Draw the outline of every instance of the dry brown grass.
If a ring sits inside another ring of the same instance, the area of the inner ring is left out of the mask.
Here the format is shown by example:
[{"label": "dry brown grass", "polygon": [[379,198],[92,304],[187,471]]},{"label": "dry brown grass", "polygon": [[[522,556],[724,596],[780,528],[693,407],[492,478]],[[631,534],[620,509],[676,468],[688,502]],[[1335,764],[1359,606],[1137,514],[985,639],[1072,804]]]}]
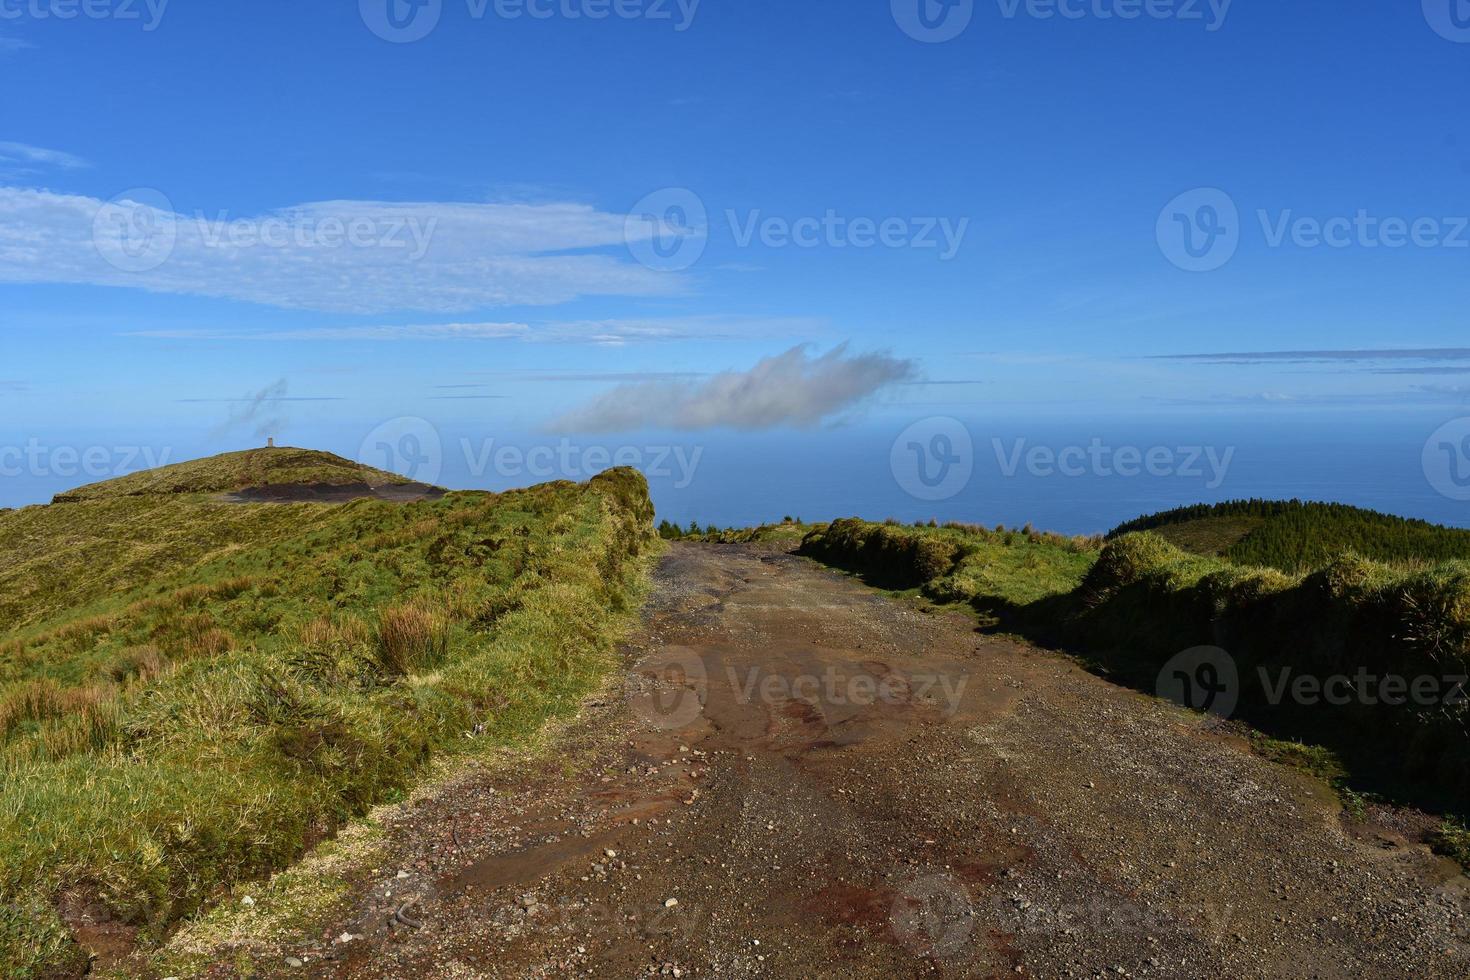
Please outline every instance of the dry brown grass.
[{"label": "dry brown grass", "polygon": [[34,680],[14,686],[0,701],[0,737],[7,737],[24,723],[44,721],[61,713],[61,690],[54,680],[47,678]]},{"label": "dry brown grass", "polygon": [[379,613],[376,648],[379,662],[388,675],[406,676],[437,665],[447,654],[449,635],[449,621],[443,612],[422,601],[383,608]]},{"label": "dry brown grass", "polygon": [[168,669],[169,661],[165,654],[155,645],[145,645],[126,649],[105,669],[105,677],[119,684],[128,682],[147,683],[162,675]]}]

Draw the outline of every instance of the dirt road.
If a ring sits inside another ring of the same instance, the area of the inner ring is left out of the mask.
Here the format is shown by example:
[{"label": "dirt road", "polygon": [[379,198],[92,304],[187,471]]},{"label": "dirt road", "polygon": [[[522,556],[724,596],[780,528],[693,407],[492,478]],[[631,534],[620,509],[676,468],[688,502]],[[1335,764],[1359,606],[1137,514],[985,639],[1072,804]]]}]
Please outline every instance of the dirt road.
[{"label": "dirt road", "polygon": [[364,886],[355,912],[283,974],[353,977],[754,976],[1176,977],[1470,977],[1466,882],[1450,864],[1384,827],[1348,827],[1324,785],[1255,757],[1221,724],[1104,682],[1056,655],[980,635],[961,612],[926,613],[796,557],[753,546],[679,546],[664,559],[642,634],[631,647],[628,691],[591,706],[550,761],[509,774],[469,776],[402,814],[389,829],[397,862]]}]

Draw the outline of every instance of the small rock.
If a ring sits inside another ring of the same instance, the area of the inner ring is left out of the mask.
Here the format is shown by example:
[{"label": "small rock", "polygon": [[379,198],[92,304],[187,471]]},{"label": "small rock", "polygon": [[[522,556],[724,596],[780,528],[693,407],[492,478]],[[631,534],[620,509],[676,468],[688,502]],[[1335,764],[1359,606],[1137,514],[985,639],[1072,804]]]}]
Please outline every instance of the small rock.
[{"label": "small rock", "polygon": [[670,898],[665,901],[664,906],[666,908],[672,908],[678,905],[679,903],[677,898]]},{"label": "small rock", "polygon": [[304,962],[300,959],[294,956],[287,956],[284,961],[288,967],[295,968],[300,968],[304,966]]}]

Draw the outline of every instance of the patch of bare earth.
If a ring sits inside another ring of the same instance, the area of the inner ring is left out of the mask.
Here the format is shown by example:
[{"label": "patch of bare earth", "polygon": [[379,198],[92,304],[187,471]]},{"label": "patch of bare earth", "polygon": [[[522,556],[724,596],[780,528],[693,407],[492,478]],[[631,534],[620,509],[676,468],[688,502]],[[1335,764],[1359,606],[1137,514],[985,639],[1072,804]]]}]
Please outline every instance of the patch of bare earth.
[{"label": "patch of bare earth", "polygon": [[438,499],[446,495],[446,491],[438,487],[417,483],[386,484],[378,486],[361,483],[336,484],[313,483],[309,484],[278,484],[247,488],[222,496],[226,502],[240,504],[263,503],[344,503],[364,499],[375,499],[398,503],[405,503]]},{"label": "patch of bare earth", "polygon": [[[628,647],[628,683],[587,709],[559,748],[518,769],[466,776],[400,812],[385,828],[391,859],[359,885],[350,916],[271,954],[263,975],[359,978],[596,976],[809,977],[1470,977],[1466,881],[1452,865],[1402,835],[1347,830],[1326,786],[1252,755],[1242,740],[1208,720],[1112,685],[1051,654],[979,634],[962,613],[927,614],[797,558],[756,546],[675,546],[663,560],[641,635]],[[226,951],[211,975],[236,975]]]}]

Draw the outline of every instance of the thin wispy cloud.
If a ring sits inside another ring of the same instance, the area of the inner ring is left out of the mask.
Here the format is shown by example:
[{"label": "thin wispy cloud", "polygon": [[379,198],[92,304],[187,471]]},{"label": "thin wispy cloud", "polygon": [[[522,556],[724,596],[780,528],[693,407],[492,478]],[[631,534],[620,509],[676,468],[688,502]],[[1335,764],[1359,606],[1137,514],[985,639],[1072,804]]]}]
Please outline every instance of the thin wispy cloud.
[{"label": "thin wispy cloud", "polygon": [[1470,348],[1397,348],[1393,349],[1355,349],[1272,351],[1195,354],[1157,355],[1151,359],[1192,361],[1225,364],[1238,364],[1280,362],[1303,363],[1327,361],[1375,361],[1411,359],[1420,360],[1470,360]]},{"label": "thin wispy cloud", "polygon": [[258,330],[191,328],[124,331],[124,336],[165,340],[295,342],[386,341],[522,340],[530,342],[591,344],[601,346],[622,346],[630,344],[687,340],[739,340],[811,334],[822,330],[823,322],[809,318],[707,315],[683,317],[540,322],[536,324],[497,322],[304,328],[285,330]]},{"label": "thin wispy cloud", "polygon": [[1368,373],[1382,375],[1449,375],[1470,374],[1470,366],[1455,367],[1439,366],[1422,366],[1406,368],[1379,368],[1371,369]]},{"label": "thin wispy cloud", "polygon": [[556,432],[596,433],[655,428],[690,430],[725,428],[757,430],[787,426],[811,428],[860,405],[891,385],[913,379],[918,370],[914,362],[881,353],[849,354],[845,343],[822,355],[812,357],[806,344],[762,360],[749,370],[722,372],[702,381],[659,380],[620,385],[581,408],[559,417],[548,426]]},{"label": "thin wispy cloud", "polygon": [[[398,203],[371,201],[334,201],[305,204],[254,216],[217,212],[184,215],[174,212],[158,194],[139,194],[137,200],[112,202],[21,187],[0,187],[0,282],[86,284],[170,294],[222,298],[281,308],[357,314],[404,312],[451,314],[499,306],[559,304],[587,296],[666,296],[684,291],[683,277],[642,267],[626,254],[628,228],[625,217],[581,204]],[[633,233],[651,235],[657,229],[634,222]]]},{"label": "thin wispy cloud", "polygon": [[528,325],[517,323],[454,323],[431,325],[377,326],[310,328],[288,330],[242,331],[198,329],[164,329],[125,332],[125,336],[154,339],[279,342],[300,341],[306,342],[371,341],[391,342],[499,339],[522,337],[532,329]]},{"label": "thin wispy cloud", "polygon": [[[550,371],[489,372],[483,376],[503,382],[564,383],[636,383],[650,381],[663,381],[688,380],[706,376],[707,372],[637,371],[621,372],[595,372],[565,373]],[[472,384],[460,384],[438,385],[437,388],[480,388],[488,385],[476,383]]]},{"label": "thin wispy cloud", "polygon": [[69,170],[83,169],[91,165],[86,160],[67,152],[30,145],[24,143],[0,141],[0,165],[31,165]]},{"label": "thin wispy cloud", "polygon": [[917,387],[932,386],[965,386],[990,384],[988,381],[976,379],[952,379],[948,380],[920,380],[900,382],[901,385]]},{"label": "thin wispy cloud", "polygon": [[737,315],[702,315],[698,316],[563,321],[541,324],[530,339],[549,342],[590,343],[605,346],[623,346],[641,343],[689,340],[746,340],[768,338],[809,337],[829,330],[827,322],[816,318]]}]

